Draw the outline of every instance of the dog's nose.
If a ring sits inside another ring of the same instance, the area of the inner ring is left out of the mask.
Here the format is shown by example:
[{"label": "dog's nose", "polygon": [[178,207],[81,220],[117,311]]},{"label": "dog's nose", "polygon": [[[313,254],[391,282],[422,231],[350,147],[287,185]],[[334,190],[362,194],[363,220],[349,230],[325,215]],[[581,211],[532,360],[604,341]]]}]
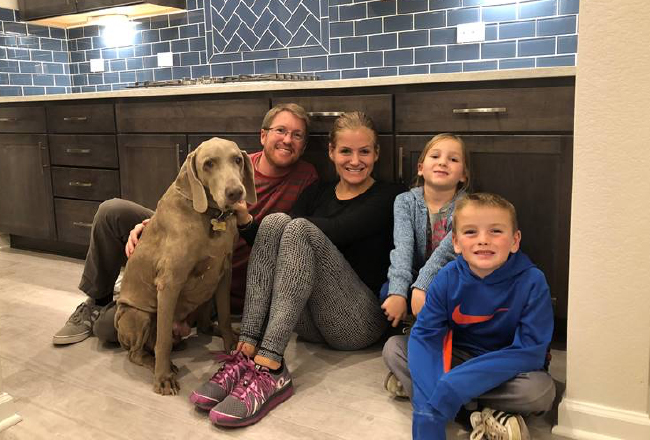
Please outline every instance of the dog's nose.
[{"label": "dog's nose", "polygon": [[241,188],[232,188],[226,191],[226,195],[228,199],[231,203],[237,202],[237,201],[241,200],[243,193],[243,189]]}]

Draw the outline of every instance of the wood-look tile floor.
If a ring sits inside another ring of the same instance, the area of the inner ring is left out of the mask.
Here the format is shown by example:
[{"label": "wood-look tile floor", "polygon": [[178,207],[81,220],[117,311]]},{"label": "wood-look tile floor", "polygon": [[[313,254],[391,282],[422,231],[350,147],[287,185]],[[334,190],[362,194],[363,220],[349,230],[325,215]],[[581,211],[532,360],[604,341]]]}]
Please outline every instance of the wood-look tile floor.
[{"label": "wood-look tile floor", "polygon": [[[150,372],[129,362],[124,351],[114,346],[102,346],[94,336],[74,345],[59,347],[52,346],[52,335],[63,325],[70,314],[85,297],[76,287],[82,270],[82,261],[45,254],[14,250],[6,247],[6,235],[0,245],[0,361],[3,381],[1,390],[10,394],[23,421],[0,433],[1,440],[68,439],[203,439],[226,438],[253,439],[384,439],[397,440],[410,438],[410,403],[391,399],[381,387],[386,371],[382,361],[380,345],[357,352],[338,352],[319,345],[291,340],[285,357],[294,379],[295,395],[254,426],[236,430],[221,429],[211,425],[205,413],[195,410],[188,400],[189,392],[210,377],[214,370],[213,351],[222,349],[220,339],[202,335],[189,337],[184,350],[173,352],[173,360],[180,370],[179,377],[182,388],[179,397],[159,396],[152,391],[152,376]],[[542,440],[559,438],[550,434],[555,413],[528,420],[533,438]],[[565,352],[555,351],[551,372],[561,383],[564,377]],[[448,439],[466,439],[469,435],[457,425],[449,424]]]}]

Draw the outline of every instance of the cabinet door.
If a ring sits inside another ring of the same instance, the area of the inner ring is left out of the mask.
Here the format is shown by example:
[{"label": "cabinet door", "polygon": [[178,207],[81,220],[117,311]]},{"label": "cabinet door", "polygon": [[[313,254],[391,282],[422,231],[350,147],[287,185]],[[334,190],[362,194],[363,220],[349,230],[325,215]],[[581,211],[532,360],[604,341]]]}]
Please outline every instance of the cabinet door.
[{"label": "cabinet door", "polygon": [[53,210],[51,176],[46,135],[37,135],[1,134],[0,139],[0,204],[0,228],[2,232],[29,237],[51,239],[55,238],[55,227]]},{"label": "cabinet door", "polygon": [[68,14],[76,12],[76,4],[75,0],[20,0],[19,5],[21,17],[22,20],[29,20],[39,18],[50,17],[60,15]]},{"label": "cabinet door", "polygon": [[118,147],[120,167],[120,185],[122,198],[133,201],[146,207],[155,210],[158,201],[176,177],[181,165],[187,155],[187,143],[185,135],[118,135]]},{"label": "cabinet door", "polygon": [[[470,153],[470,167],[472,190],[478,192],[490,192],[500,194],[513,203],[517,210],[519,226],[522,232],[521,248],[545,274],[554,301],[556,318],[567,318],[567,302],[572,160],[572,136],[494,136],[464,135],[464,140]],[[410,183],[416,174],[417,160],[424,146],[431,136],[396,136],[398,151],[403,151],[403,180]]]}]

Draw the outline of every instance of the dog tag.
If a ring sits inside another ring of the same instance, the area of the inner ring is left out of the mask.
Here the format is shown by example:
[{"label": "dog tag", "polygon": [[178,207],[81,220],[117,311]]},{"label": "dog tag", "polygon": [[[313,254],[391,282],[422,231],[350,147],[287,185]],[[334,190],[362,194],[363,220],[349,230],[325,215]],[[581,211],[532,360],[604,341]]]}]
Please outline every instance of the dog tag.
[{"label": "dog tag", "polygon": [[212,229],[214,231],[225,231],[226,229],[226,222],[224,221],[219,221],[216,219],[211,219]]}]

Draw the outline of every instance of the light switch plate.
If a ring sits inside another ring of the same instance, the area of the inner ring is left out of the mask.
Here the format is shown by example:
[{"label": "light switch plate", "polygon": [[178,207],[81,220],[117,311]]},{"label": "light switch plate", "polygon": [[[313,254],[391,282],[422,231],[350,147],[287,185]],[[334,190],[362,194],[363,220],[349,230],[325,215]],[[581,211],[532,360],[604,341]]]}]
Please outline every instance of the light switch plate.
[{"label": "light switch plate", "polygon": [[459,24],[457,27],[457,43],[480,42],[485,40],[485,24],[482,22],[477,22],[473,23]]},{"label": "light switch plate", "polygon": [[157,54],[157,63],[159,67],[169,67],[173,66],[173,53],[171,52],[162,52]]},{"label": "light switch plate", "polygon": [[96,59],[91,59],[90,62],[90,71],[93,72],[101,72],[105,71],[104,60],[100,58]]}]

